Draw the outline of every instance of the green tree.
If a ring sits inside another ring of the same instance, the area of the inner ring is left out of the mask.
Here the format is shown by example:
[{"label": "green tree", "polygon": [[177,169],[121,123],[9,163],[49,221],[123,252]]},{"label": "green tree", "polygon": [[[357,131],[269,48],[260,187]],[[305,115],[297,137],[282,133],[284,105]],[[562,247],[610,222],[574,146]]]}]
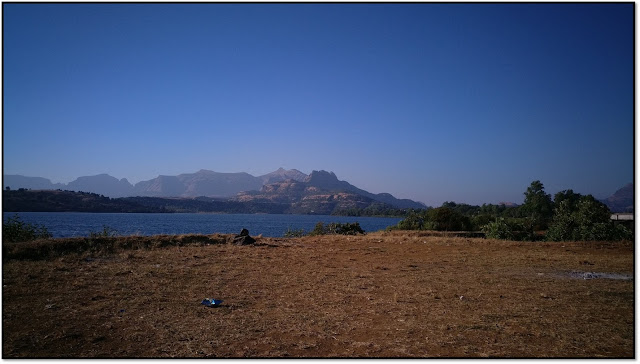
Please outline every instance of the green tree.
[{"label": "green tree", "polygon": [[557,241],[582,241],[605,240],[616,240],[631,239],[633,235],[631,231],[620,225],[614,226],[610,219],[610,212],[606,205],[598,201],[591,195],[582,196],[577,193],[578,198],[569,198],[559,199],[555,209],[553,219],[546,236],[546,240]]},{"label": "green tree", "polygon": [[315,226],[313,230],[309,233],[310,236],[327,235],[337,234],[342,235],[352,235],[365,234],[365,231],[360,227],[359,222],[351,223],[330,223],[326,225],[322,222],[318,222]]},{"label": "green tree", "polygon": [[566,190],[558,192],[554,195],[554,208],[558,207],[563,201],[567,201],[569,207],[573,210],[582,196],[582,195],[578,193],[574,193],[573,190],[569,189],[570,190]]},{"label": "green tree", "polygon": [[454,231],[469,230],[470,226],[470,219],[467,217],[449,207],[444,206],[442,207],[432,209],[427,212],[427,220],[434,224],[434,230],[445,231]]},{"label": "green tree", "polygon": [[525,193],[524,192],[525,198],[522,208],[526,216],[530,219],[534,229],[541,230],[546,229],[553,215],[553,203],[549,194],[545,193],[543,184],[538,180],[532,182]]},{"label": "green tree", "polygon": [[556,241],[570,241],[577,240],[576,228],[577,224],[573,215],[574,209],[571,205],[569,200],[559,201],[555,208],[553,220],[547,232],[546,237],[547,240]]},{"label": "green tree", "polygon": [[425,209],[426,210],[414,210],[410,211],[406,218],[402,220],[390,230],[396,229],[405,230],[427,230],[450,231],[456,231],[471,230],[472,226],[470,217],[466,216],[450,207],[452,203],[446,203],[442,207]]},{"label": "green tree", "polygon": [[471,226],[471,230],[481,230],[483,226],[493,221],[497,218],[498,215],[482,214],[481,215],[480,213],[475,215],[470,218]]}]

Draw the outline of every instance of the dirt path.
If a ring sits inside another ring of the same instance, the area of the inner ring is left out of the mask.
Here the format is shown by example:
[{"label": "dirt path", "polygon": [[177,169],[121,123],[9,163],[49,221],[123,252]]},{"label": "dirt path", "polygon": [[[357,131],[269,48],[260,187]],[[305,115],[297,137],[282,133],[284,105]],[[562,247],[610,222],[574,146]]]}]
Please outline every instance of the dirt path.
[{"label": "dirt path", "polygon": [[[356,237],[332,236],[291,239],[261,239],[258,246],[208,245],[124,251],[91,259],[77,255],[43,261],[6,261],[3,265],[3,357],[486,357],[634,357],[633,279],[574,279],[569,272],[594,272],[633,276],[633,249],[630,243],[530,243],[424,236],[414,233],[371,233]],[[199,304],[205,297],[225,300],[219,308],[209,308]]]}]

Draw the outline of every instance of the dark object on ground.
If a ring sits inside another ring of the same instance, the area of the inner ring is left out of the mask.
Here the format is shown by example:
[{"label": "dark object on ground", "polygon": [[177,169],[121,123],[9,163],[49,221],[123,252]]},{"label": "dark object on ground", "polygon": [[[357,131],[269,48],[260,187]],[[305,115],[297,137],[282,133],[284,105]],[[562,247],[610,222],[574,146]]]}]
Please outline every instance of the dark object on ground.
[{"label": "dark object on ground", "polygon": [[248,230],[243,228],[240,234],[241,235],[236,235],[233,240],[234,245],[248,245],[253,244],[257,241],[256,240],[249,236],[249,234]]}]

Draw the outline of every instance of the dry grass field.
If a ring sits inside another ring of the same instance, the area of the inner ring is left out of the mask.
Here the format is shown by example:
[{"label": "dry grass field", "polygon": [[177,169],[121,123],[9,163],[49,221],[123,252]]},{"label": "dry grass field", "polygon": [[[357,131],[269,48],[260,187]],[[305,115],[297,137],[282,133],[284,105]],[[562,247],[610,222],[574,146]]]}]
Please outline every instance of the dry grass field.
[{"label": "dry grass field", "polygon": [[[206,238],[182,237],[184,244],[165,244],[161,242],[172,237],[127,237],[122,249],[68,254],[35,260],[19,249],[41,249],[56,242],[3,246],[2,358],[43,357],[105,358],[224,357],[543,357],[634,357],[634,280],[634,276],[633,243],[575,243],[517,242],[436,236],[414,232],[380,232],[359,236],[328,236],[293,238],[260,238],[256,245],[208,244]],[[617,273],[609,278],[583,279],[579,272]],[[200,304],[205,297],[225,300],[219,308],[209,308]]]}]

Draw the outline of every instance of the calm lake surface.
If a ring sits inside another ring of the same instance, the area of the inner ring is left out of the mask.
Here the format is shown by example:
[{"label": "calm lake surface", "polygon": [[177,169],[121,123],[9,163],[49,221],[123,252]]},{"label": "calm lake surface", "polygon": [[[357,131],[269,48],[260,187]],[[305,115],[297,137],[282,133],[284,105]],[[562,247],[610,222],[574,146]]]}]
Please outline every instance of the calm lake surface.
[{"label": "calm lake surface", "polygon": [[328,223],[332,222],[347,223],[359,222],[360,226],[367,232],[382,230],[389,226],[397,224],[402,218],[333,216],[325,215],[287,215],[265,214],[224,214],[180,213],[92,213],[67,212],[4,212],[3,221],[17,213],[23,222],[44,225],[54,237],[65,237],[88,236],[90,232],[102,232],[104,225],[116,230],[117,235],[143,235],[199,233],[197,234],[229,233],[238,234],[244,228],[248,229],[252,236],[261,235],[271,237],[282,237],[288,229],[296,230],[303,229],[307,232],[312,231],[317,222]]}]

